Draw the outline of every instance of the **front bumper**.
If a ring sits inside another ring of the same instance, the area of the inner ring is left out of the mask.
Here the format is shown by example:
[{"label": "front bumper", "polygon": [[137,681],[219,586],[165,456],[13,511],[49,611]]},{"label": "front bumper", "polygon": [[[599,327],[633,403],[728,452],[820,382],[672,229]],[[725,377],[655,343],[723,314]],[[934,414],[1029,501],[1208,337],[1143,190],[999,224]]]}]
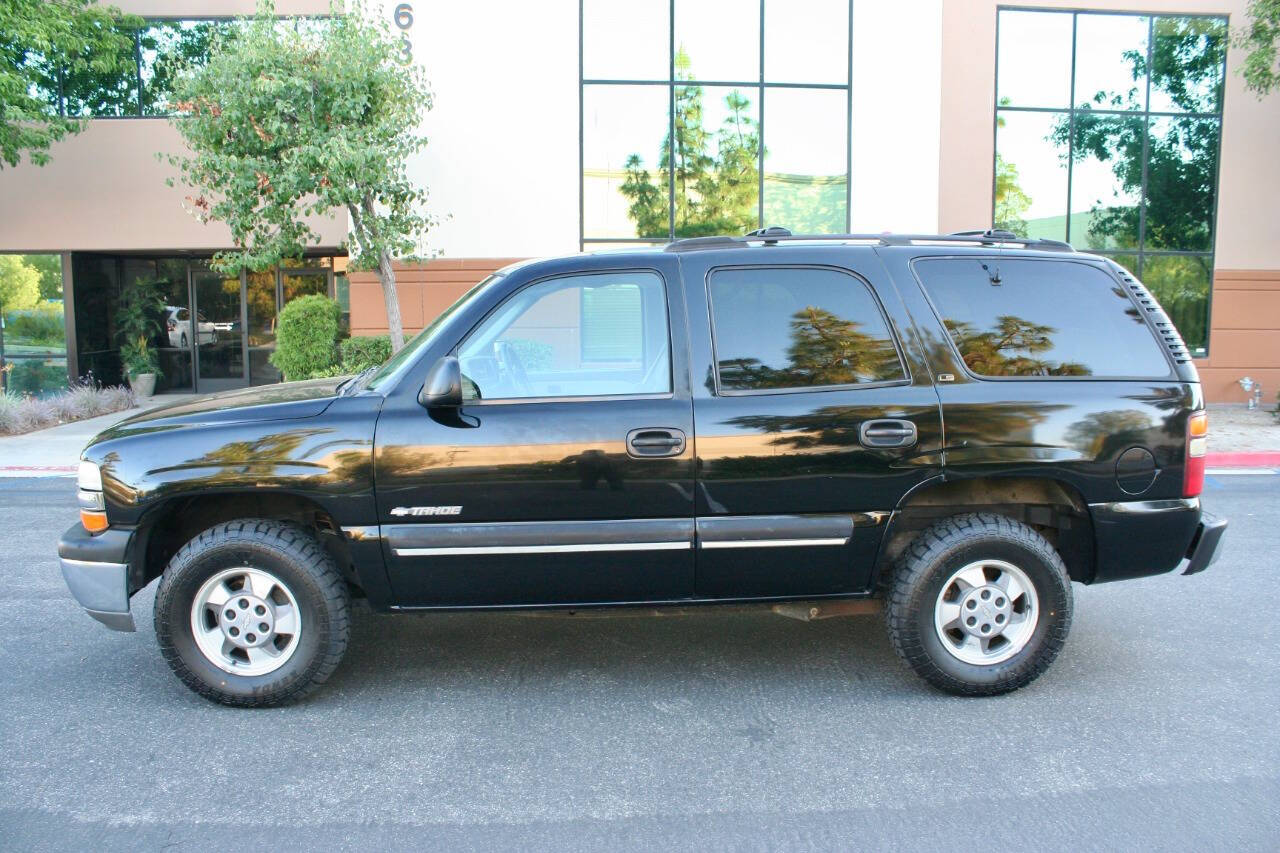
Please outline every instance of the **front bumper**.
[{"label": "front bumper", "polygon": [[58,550],[64,580],[72,594],[91,617],[115,630],[130,632],[136,630],[129,604],[129,565],[127,556],[132,535],[132,530],[110,529],[96,536],[91,535],[78,523],[67,530],[59,541]]},{"label": "front bumper", "polygon": [[1187,551],[1187,565],[1182,574],[1187,575],[1195,574],[1204,570],[1214,563],[1218,558],[1223,535],[1227,527],[1228,521],[1206,512],[1202,512],[1201,519],[1196,535]]}]

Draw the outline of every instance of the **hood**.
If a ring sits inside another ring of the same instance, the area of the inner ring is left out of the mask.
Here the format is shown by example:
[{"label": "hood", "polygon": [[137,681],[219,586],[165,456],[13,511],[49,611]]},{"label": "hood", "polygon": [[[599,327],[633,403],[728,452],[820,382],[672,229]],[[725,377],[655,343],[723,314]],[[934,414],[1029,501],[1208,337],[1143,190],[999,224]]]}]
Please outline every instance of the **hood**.
[{"label": "hood", "polygon": [[347,376],[274,384],[207,395],[151,409],[120,421],[94,438],[90,444],[130,435],[194,425],[233,424],[254,421],[288,420],[314,417],[324,412],[337,396],[337,387]]}]

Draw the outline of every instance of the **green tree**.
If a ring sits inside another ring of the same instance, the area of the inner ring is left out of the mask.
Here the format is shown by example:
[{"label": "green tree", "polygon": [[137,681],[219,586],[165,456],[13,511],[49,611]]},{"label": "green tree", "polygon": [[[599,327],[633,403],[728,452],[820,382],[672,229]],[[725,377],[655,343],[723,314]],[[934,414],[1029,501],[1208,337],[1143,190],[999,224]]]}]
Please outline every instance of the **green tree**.
[{"label": "green tree", "polygon": [[996,165],[994,228],[1025,236],[1028,230],[1028,224],[1024,216],[1033,201],[1020,186],[1020,177],[1017,166],[1006,161],[997,152]]},{"label": "green tree", "polygon": [[[647,171],[639,154],[631,154],[626,163],[626,179],[620,190],[630,203],[628,212],[640,236],[666,237],[668,233],[668,186],[674,174],[675,200],[675,237],[688,237],[749,231],[758,226],[760,140],[758,123],[749,113],[752,103],[736,89],[724,98],[730,116],[714,135],[704,127],[703,87],[694,84],[689,56],[682,48],[677,52],[675,65],[677,84],[675,95],[673,133],[661,142],[656,176]],[[713,140],[716,146],[716,156],[709,153]]]},{"label": "green tree", "polygon": [[1058,329],[1047,325],[1037,324],[1014,315],[1002,315],[996,318],[997,325],[989,331],[979,331],[970,323],[950,320],[944,321],[968,368],[980,376],[1047,376],[1089,375],[1090,371],[1083,365],[1071,362],[1056,363],[1035,356],[1053,349],[1052,336]]},{"label": "green tree", "polygon": [[792,314],[787,365],[780,367],[769,366],[752,357],[720,361],[721,377],[735,388],[767,388],[841,385],[901,378],[901,367],[896,350],[889,340],[860,331],[861,323],[844,319],[824,309],[809,306]]},{"label": "green tree", "polygon": [[[1216,181],[1219,123],[1190,117],[1152,120],[1150,127],[1140,118],[1094,114],[1084,109],[1075,114],[1073,146],[1076,163],[1091,158],[1110,165],[1118,187],[1135,198],[1143,191],[1144,165],[1146,176],[1145,241],[1147,247],[1197,251],[1210,251]],[[1152,90],[1166,93],[1179,111],[1212,112],[1221,101],[1223,84],[1221,71],[1226,48],[1225,33],[1217,20],[1194,18],[1159,18],[1150,69],[1144,49],[1125,52],[1134,81],[1142,81],[1150,70]],[[1089,227],[1092,244],[1131,248],[1139,246],[1140,204],[1108,206],[1097,204],[1090,212]],[[1097,92],[1092,99],[1093,106],[1140,110],[1142,88],[1136,85],[1125,92]],[[1064,153],[1073,131],[1066,117],[1059,119],[1049,138]]]},{"label": "green tree", "polygon": [[1239,72],[1245,79],[1247,88],[1255,92],[1260,98],[1280,87],[1280,54],[1277,49],[1280,38],[1280,0],[1251,0],[1247,11],[1249,23],[1236,32],[1236,44],[1247,53]]},{"label": "green tree", "polygon": [[237,248],[215,255],[214,267],[227,272],[268,268],[320,241],[305,217],[345,210],[349,214],[351,267],[375,269],[381,281],[393,350],[404,346],[403,326],[395,286],[394,259],[412,256],[433,221],[422,212],[427,194],[407,177],[407,160],[427,143],[417,128],[432,99],[420,67],[400,63],[400,46],[383,17],[370,14],[360,2],[334,7],[326,27],[299,27],[277,20],[270,0],[262,0],[254,17],[239,28],[213,37],[209,60],[202,66],[185,68],[175,82],[175,108],[181,113],[173,122],[192,153],[168,157],[186,184],[199,190],[189,203],[199,219],[226,222]]},{"label": "green tree", "polygon": [[59,83],[114,80],[136,75],[133,28],[141,24],[141,18],[123,15],[116,7],[98,5],[92,0],[6,0],[0,4],[0,161],[12,167],[18,165],[24,151],[32,165],[43,165],[49,161],[50,144],[84,129],[84,120],[59,114]]},{"label": "green tree", "polygon": [[[997,152],[996,157],[996,169],[994,216],[993,228],[1021,235],[1027,235],[1028,225],[1025,216],[1033,201],[1020,186],[1020,175],[1016,165],[1007,161]],[[997,128],[1003,128],[1007,125],[1005,119],[1002,115],[997,118]],[[1011,103],[1008,97],[1000,98],[1000,106],[1007,106]]]},{"label": "green tree", "polygon": [[38,270],[26,262],[22,255],[0,255],[0,310],[5,312],[35,308],[40,300],[40,274]]}]

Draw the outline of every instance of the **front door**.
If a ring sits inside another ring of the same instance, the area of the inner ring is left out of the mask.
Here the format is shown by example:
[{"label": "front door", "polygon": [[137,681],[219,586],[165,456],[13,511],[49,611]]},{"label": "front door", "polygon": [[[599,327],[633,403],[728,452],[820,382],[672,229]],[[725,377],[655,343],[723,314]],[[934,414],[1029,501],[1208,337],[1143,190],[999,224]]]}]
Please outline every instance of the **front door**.
[{"label": "front door", "polygon": [[694,375],[708,377],[694,389],[698,460],[696,594],[704,598],[816,596],[861,592],[867,588],[890,513],[904,494],[940,470],[941,428],[939,402],[923,364],[902,342],[909,320],[871,250],[816,248],[803,261],[790,249],[787,263],[767,266],[724,263],[730,256],[690,255],[685,264],[685,281],[704,283],[705,291],[689,295]]},{"label": "front door", "polygon": [[664,258],[661,270],[605,270],[533,280],[516,289],[453,348],[462,365],[465,403],[459,410],[427,412],[410,396],[390,396],[379,419],[375,457],[378,509],[395,598],[404,606],[431,606],[602,603],[686,598],[693,592],[693,429],[687,360],[683,347],[672,347],[671,328],[684,329],[679,281],[673,263]]}]

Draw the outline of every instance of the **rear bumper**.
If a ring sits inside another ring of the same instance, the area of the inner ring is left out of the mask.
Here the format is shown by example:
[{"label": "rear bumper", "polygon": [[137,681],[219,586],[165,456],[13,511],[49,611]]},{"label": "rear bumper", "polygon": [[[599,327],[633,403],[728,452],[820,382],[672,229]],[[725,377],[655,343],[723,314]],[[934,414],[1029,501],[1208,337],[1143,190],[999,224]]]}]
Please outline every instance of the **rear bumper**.
[{"label": "rear bumper", "polygon": [[1187,575],[1199,573],[1214,563],[1218,558],[1223,535],[1228,525],[1227,520],[1208,513],[1202,513],[1197,533],[1187,553],[1187,565],[1182,574]]},{"label": "rear bumper", "polygon": [[58,550],[63,577],[71,593],[91,617],[115,630],[132,632],[135,627],[129,604],[129,566],[127,557],[132,531],[124,530],[108,530],[97,536],[92,536],[78,523],[67,530],[59,541]]},{"label": "rear bumper", "polygon": [[1184,568],[1184,575],[1204,571],[1215,559],[1227,522],[1202,511],[1198,498],[1158,500],[1090,504],[1097,546],[1093,583],[1098,583],[1154,575]]}]

